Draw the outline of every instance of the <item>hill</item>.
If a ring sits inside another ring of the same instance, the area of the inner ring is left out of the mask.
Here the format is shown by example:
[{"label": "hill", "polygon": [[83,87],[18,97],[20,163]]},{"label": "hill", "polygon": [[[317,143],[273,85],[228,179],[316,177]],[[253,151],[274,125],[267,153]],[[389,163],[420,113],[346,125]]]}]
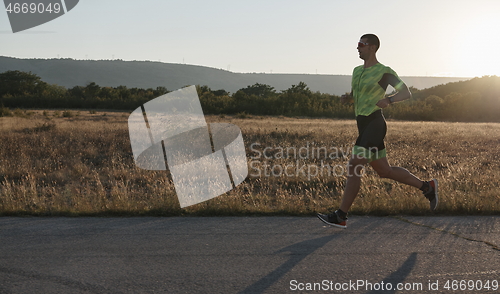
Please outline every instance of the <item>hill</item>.
[{"label": "hill", "polygon": [[[291,74],[238,73],[202,66],[144,61],[98,60],[46,59],[23,59],[0,56],[0,73],[10,70],[18,70],[26,72],[31,72],[41,77],[45,82],[66,87],[83,86],[93,82],[101,86],[116,87],[122,85],[132,88],[154,88],[162,86],[170,90],[175,90],[187,85],[206,85],[213,89],[223,89],[232,93],[242,88],[258,83],[270,85],[278,91],[282,91],[302,81],[307,84],[312,91],[338,95],[350,91],[351,75]],[[423,89],[442,84],[470,79],[468,78],[432,77],[401,77],[408,85],[419,89]]]},{"label": "hill", "polygon": [[455,82],[439,85],[421,90],[414,94],[414,98],[425,98],[434,95],[443,98],[453,93],[460,93],[464,94],[471,93],[479,93],[482,97],[491,99],[500,100],[500,77],[494,76],[484,76],[480,78],[475,78],[468,80]]}]

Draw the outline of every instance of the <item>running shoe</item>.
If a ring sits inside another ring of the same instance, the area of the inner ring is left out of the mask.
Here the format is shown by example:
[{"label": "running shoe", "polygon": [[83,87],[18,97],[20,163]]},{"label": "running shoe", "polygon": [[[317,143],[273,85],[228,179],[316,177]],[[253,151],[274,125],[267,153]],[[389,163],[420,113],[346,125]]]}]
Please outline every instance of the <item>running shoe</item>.
[{"label": "running shoe", "polygon": [[434,211],[437,208],[439,200],[438,195],[438,183],[437,179],[432,179],[432,180],[428,182],[430,186],[430,188],[428,192],[423,195],[429,200],[430,204],[430,209]]},{"label": "running shoe", "polygon": [[341,218],[337,213],[337,211],[334,212],[329,214],[317,214],[317,216],[320,220],[329,225],[344,229],[348,226],[346,224],[347,218]]}]

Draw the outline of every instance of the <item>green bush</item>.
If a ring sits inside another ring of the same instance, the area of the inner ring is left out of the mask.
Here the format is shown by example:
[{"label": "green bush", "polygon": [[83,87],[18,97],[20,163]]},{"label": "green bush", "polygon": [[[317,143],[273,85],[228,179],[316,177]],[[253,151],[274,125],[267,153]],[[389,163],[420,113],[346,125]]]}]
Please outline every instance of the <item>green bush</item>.
[{"label": "green bush", "polygon": [[17,108],[13,111],[13,115],[17,117],[26,118],[28,118],[31,113],[32,112],[28,113],[27,114],[26,110],[22,110],[22,109]]},{"label": "green bush", "polygon": [[72,111],[68,110],[64,111],[63,110],[62,116],[65,117],[73,117],[74,115]]},{"label": "green bush", "polygon": [[11,111],[8,107],[4,107],[3,104],[0,108],[0,117],[13,116],[12,112]]}]

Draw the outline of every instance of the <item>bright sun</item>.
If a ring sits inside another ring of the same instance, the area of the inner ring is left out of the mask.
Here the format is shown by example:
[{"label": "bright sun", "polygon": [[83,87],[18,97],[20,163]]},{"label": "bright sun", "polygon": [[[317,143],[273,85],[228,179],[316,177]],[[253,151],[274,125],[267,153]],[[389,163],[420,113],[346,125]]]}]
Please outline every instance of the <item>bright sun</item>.
[{"label": "bright sun", "polygon": [[457,52],[458,61],[463,72],[466,76],[476,76],[480,77],[486,75],[495,75],[500,76],[500,59],[497,54],[500,47],[500,18],[496,15],[485,15],[477,16],[473,19],[469,21],[465,21],[462,28],[457,36],[461,40],[457,43],[457,47],[453,51]]}]

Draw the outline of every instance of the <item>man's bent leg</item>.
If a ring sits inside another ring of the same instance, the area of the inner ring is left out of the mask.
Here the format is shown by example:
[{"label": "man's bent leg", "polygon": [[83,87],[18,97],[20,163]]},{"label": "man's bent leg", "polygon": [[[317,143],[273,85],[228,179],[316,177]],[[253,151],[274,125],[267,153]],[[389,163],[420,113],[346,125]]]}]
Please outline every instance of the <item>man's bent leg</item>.
[{"label": "man's bent leg", "polygon": [[370,164],[380,177],[392,179],[399,182],[416,187],[417,188],[421,188],[424,182],[416,177],[416,176],[412,174],[407,170],[403,168],[399,167],[390,166],[387,160],[387,156],[373,161]]},{"label": "man's bent leg", "polygon": [[431,181],[422,181],[405,169],[400,167],[394,167],[390,166],[388,162],[386,157],[371,161],[370,164],[379,175],[380,177],[385,178],[389,178],[405,184],[413,186],[420,189],[424,194],[424,195],[429,201],[431,210],[435,210],[437,207],[439,202],[438,195],[438,183],[436,179],[432,179]]}]

